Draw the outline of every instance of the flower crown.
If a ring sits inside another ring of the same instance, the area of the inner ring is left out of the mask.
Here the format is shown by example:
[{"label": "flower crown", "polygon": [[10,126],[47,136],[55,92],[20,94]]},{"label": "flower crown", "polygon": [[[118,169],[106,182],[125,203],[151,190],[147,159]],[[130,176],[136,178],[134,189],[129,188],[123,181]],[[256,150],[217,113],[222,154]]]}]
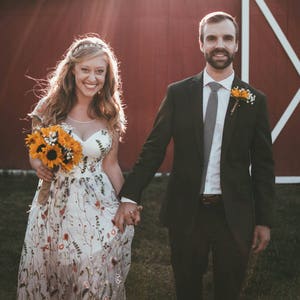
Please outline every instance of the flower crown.
[{"label": "flower crown", "polygon": [[75,55],[80,51],[84,49],[93,48],[103,49],[104,46],[98,43],[83,43],[79,45],[73,50],[72,54]]}]

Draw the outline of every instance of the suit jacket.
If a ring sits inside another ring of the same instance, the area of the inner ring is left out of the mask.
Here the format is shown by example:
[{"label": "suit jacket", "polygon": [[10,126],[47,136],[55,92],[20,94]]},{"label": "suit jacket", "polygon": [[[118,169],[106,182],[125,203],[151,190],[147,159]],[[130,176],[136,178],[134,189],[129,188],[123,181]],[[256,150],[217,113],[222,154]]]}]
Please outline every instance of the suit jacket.
[{"label": "suit jacket", "polygon": [[[198,211],[201,179],[203,167],[203,124],[202,109],[203,72],[197,75],[172,84],[168,88],[166,96],[160,107],[152,130],[144,145],[139,158],[126,179],[120,194],[139,203],[142,191],[152,178],[164,159],[166,149],[171,139],[173,139],[174,147],[173,164],[168,184],[165,198],[162,203],[160,217],[163,224],[169,227],[180,228],[188,231],[192,226]],[[230,98],[224,126],[221,152],[220,173],[221,188],[225,211],[228,224],[237,241],[243,246],[249,247],[251,243],[254,224],[271,226],[271,206],[274,196],[274,177],[271,138],[266,103],[266,97],[246,83],[235,77],[232,86],[247,89],[257,97],[252,105],[242,101],[231,116],[230,112],[237,99]]]}]

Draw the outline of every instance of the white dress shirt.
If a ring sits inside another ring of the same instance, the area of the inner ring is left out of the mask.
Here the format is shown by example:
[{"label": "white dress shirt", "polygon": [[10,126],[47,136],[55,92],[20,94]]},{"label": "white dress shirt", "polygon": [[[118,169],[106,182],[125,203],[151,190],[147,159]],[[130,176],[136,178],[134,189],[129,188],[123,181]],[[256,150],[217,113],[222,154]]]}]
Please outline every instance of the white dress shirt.
[{"label": "white dress shirt", "polygon": [[[220,175],[220,171],[221,149],[223,132],[225,117],[229,101],[232,83],[234,78],[234,72],[224,80],[217,82],[223,86],[218,90],[218,107],[217,111],[216,122],[209,159],[205,183],[204,190],[204,194],[221,194]],[[211,90],[207,83],[214,81],[208,74],[206,70],[204,70],[203,77],[203,121],[204,121],[208,100]]]},{"label": "white dress shirt", "polygon": [[[221,194],[220,177],[220,168],[221,150],[223,130],[225,118],[226,113],[229,101],[231,88],[234,77],[234,72],[224,80],[217,82],[223,86],[218,90],[218,107],[216,119],[216,122],[209,159],[205,184],[204,190],[204,194]],[[207,105],[208,100],[211,90],[207,84],[215,80],[210,77],[205,69],[203,73],[203,122],[205,116]],[[135,202],[125,197],[121,197],[121,202],[126,202],[135,203]]]}]

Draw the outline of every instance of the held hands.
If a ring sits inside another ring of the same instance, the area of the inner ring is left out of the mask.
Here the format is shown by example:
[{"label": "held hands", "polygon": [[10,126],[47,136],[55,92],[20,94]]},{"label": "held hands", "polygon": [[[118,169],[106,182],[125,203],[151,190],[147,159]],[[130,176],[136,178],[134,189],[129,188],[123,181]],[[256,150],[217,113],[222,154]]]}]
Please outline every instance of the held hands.
[{"label": "held hands", "polygon": [[122,233],[124,232],[126,224],[127,225],[137,225],[140,221],[140,211],[144,208],[141,206],[136,205],[138,204],[127,202],[122,202],[124,203],[120,203],[119,207],[115,216],[113,220],[112,221],[119,229]]},{"label": "held hands", "polygon": [[254,233],[252,247],[253,250],[255,254],[259,253],[265,249],[266,249],[267,246],[270,240],[270,228],[266,226],[258,225],[255,228]]}]

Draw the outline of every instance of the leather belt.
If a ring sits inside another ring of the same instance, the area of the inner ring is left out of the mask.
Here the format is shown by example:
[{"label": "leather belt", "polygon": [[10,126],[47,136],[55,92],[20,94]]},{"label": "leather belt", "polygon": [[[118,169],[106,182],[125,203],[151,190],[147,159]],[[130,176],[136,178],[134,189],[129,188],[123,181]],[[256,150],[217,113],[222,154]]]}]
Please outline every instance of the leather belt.
[{"label": "leather belt", "polygon": [[219,194],[201,194],[200,197],[200,202],[205,206],[215,206],[222,203],[222,196]]}]

